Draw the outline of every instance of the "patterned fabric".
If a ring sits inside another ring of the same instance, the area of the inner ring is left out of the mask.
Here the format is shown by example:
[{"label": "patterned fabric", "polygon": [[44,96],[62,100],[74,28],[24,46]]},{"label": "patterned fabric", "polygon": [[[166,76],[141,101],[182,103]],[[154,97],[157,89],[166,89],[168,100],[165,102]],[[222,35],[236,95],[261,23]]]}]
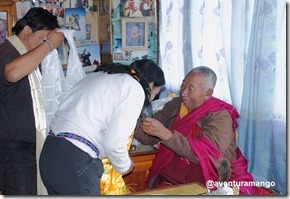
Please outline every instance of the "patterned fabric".
[{"label": "patterned fabric", "polygon": [[73,38],[74,34],[74,30],[65,30],[61,30],[69,44],[69,56],[67,62],[68,63],[67,67],[66,76],[64,74],[63,70],[57,49],[52,50],[41,62],[42,70],[42,89],[45,108],[47,124],[49,126],[61,100],[68,90],[70,90],[75,83],[84,77],[85,77],[85,73],[83,69],[81,61],[79,59],[76,46]]},{"label": "patterned fabric", "polygon": [[64,132],[58,133],[56,136],[52,131],[51,129],[49,132],[49,135],[60,137],[65,137],[75,139],[85,144],[91,148],[92,150],[96,152],[97,156],[98,158],[99,156],[99,152],[96,146],[88,140],[85,138],[81,136],[71,133],[67,132]]},{"label": "patterned fabric", "polygon": [[[102,160],[104,167],[104,171],[101,180],[101,186],[100,191],[101,195],[119,195],[128,194],[132,192],[134,190],[127,185],[126,185],[122,177],[122,174],[117,173],[108,159],[109,158],[107,158],[102,159]],[[128,144],[127,146],[128,150],[130,149],[133,139],[134,131],[129,138]]]},{"label": "patterned fabric", "polygon": [[[180,84],[185,76],[194,66],[205,65],[212,68],[216,72],[218,80],[215,89],[214,96],[227,102],[232,104],[228,82],[227,69],[226,51],[228,46],[224,43],[224,37],[227,37],[230,33],[227,26],[230,22],[230,18],[231,14],[224,8],[224,4],[230,5],[228,3],[221,0],[180,0],[176,1],[172,0],[161,0],[160,13],[161,18],[160,23],[160,62],[166,78],[166,89],[160,94],[166,96],[172,92],[179,93]],[[183,30],[181,34],[171,34],[179,30]]]}]

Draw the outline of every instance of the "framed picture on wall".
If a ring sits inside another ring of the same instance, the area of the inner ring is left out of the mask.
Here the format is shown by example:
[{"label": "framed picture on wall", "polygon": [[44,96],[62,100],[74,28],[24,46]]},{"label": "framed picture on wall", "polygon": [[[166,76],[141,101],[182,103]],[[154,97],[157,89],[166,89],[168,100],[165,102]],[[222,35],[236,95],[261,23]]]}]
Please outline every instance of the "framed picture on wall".
[{"label": "framed picture on wall", "polygon": [[142,18],[123,18],[122,21],[122,50],[126,51],[130,50],[134,51],[143,50],[147,50],[148,46],[148,23],[146,19]]},{"label": "framed picture on wall", "polygon": [[65,8],[65,26],[67,29],[71,29],[75,30],[74,35],[75,39],[86,39],[86,13],[84,8]]},{"label": "framed picture on wall", "polygon": [[0,44],[2,44],[7,36],[8,36],[7,33],[8,32],[7,27],[7,12],[1,12],[0,10]]},{"label": "framed picture on wall", "polygon": [[82,63],[83,68],[86,73],[89,73],[96,69],[100,64],[101,63],[100,52],[100,45],[95,42],[95,40],[81,40],[78,42],[76,42],[77,49],[79,57]]},{"label": "framed picture on wall", "polygon": [[16,2],[16,10],[17,20],[18,20],[22,18],[23,18],[26,13],[31,7],[31,2],[29,1],[18,1],[20,2]]},{"label": "framed picture on wall", "polygon": [[[15,25],[16,21],[16,9],[15,4],[11,1],[0,1],[0,20],[1,18],[0,27],[1,37],[3,37],[2,39],[12,35],[12,27]],[[4,41],[0,41],[0,43],[2,42]]]}]

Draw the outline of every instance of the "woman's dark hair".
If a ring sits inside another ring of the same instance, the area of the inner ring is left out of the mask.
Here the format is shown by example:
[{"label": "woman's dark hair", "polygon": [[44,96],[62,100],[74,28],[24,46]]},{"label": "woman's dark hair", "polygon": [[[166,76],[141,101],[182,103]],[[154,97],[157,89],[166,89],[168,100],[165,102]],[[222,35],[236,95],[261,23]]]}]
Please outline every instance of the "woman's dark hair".
[{"label": "woman's dark hair", "polygon": [[34,7],[30,9],[29,9],[25,16],[16,22],[15,26],[12,28],[12,32],[16,35],[18,35],[23,29],[27,24],[32,30],[32,32],[35,32],[39,30],[52,30],[60,27],[58,23],[57,17],[52,14],[47,10],[44,9],[40,7]]},{"label": "woman's dark hair", "polygon": [[147,59],[141,59],[143,60],[138,60],[131,63],[129,66],[118,63],[105,64],[98,67],[94,72],[101,72],[99,71],[105,72],[109,74],[113,74],[122,73],[128,74],[137,80],[141,85],[145,93],[145,99],[143,109],[144,109],[148,106],[150,102],[149,101],[151,95],[151,91],[149,85],[152,81],[155,87],[162,86],[165,84],[165,80],[163,71],[162,70],[154,61]]}]

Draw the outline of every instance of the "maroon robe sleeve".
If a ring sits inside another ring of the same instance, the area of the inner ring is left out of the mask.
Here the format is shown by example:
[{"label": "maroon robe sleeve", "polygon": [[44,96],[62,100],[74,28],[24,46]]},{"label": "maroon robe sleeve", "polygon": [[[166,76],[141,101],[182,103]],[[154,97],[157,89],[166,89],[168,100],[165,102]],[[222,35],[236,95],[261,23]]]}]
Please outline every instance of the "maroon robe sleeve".
[{"label": "maroon robe sleeve", "polygon": [[[234,134],[232,126],[232,120],[229,113],[225,110],[210,113],[203,118],[198,122],[199,127],[200,125],[201,130],[198,136],[205,136],[213,142],[213,143],[221,153],[231,161],[236,159],[236,153],[235,151],[236,147],[236,143],[234,138]],[[174,136],[167,140],[160,142],[173,151],[178,155],[186,158],[193,163],[197,163],[197,159],[191,149],[188,139],[181,134],[175,130]]]}]

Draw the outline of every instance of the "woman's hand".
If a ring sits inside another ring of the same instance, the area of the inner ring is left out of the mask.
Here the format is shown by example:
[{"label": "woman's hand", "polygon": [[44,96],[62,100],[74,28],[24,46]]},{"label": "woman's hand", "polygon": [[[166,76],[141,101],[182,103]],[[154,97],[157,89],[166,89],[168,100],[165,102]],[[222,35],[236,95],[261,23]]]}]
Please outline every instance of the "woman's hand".
[{"label": "woman's hand", "polygon": [[173,135],[172,131],[171,131],[165,127],[162,123],[157,120],[153,118],[145,118],[142,120],[142,124],[140,126],[142,130],[143,131],[149,135],[158,137],[162,140],[166,140],[170,139]]},{"label": "woman's hand", "polygon": [[133,161],[131,161],[131,165],[128,171],[122,174],[122,176],[124,176],[132,172],[135,167],[135,165]]}]

